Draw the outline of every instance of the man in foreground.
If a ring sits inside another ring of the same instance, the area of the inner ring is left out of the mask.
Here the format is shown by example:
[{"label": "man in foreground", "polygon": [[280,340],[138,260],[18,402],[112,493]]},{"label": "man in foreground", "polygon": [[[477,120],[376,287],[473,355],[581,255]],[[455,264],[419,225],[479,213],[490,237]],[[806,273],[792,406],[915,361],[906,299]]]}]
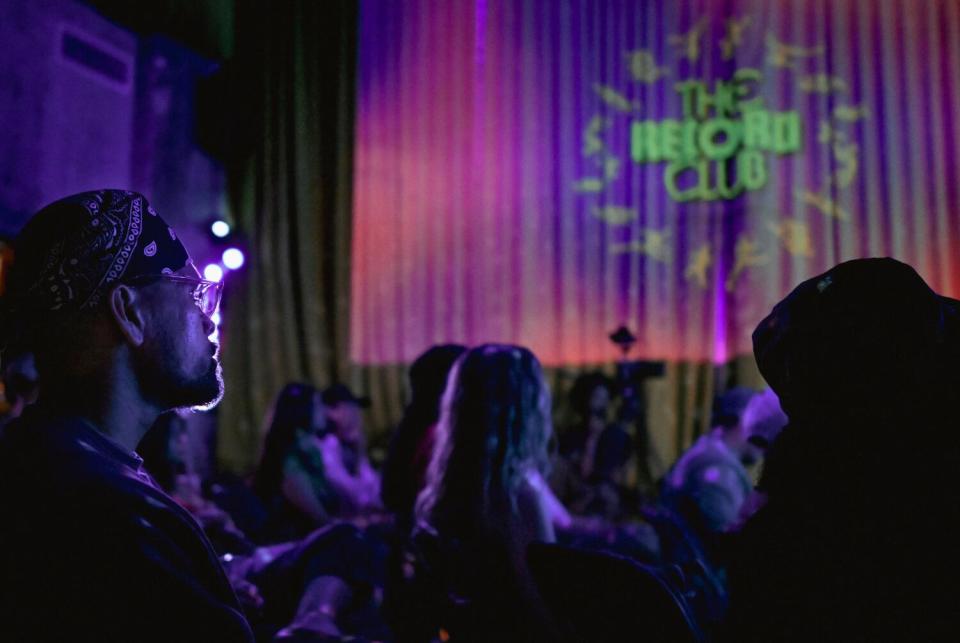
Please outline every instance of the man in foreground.
[{"label": "man in foreground", "polygon": [[116,189],[77,194],[38,211],[21,232],[3,319],[6,347],[33,351],[40,380],[40,400],[7,428],[0,444],[0,509],[5,514],[0,536],[0,639],[11,640],[187,641],[252,641],[252,634],[214,552],[196,522],[151,481],[134,449],[161,412],[172,408],[213,406],[223,394],[216,345],[207,338],[215,329],[210,317],[219,302],[220,285],[200,279],[182,243],[141,195]]},{"label": "man in foreground", "polygon": [[728,571],[731,604],[721,641],[956,641],[960,506],[955,488],[960,452],[957,425],[958,364],[960,359],[960,302],[937,295],[911,267],[891,259],[861,259],[844,263],[799,285],[759,324],[752,337],[758,368],[778,396],[790,422],[770,448],[758,487],[768,500],[737,536]]}]

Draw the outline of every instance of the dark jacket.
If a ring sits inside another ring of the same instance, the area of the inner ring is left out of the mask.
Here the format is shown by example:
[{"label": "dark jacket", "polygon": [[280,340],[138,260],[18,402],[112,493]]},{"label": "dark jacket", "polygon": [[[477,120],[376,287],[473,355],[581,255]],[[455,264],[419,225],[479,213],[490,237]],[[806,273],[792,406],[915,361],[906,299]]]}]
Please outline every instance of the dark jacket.
[{"label": "dark jacket", "polygon": [[103,641],[252,641],[252,634],[214,551],[195,520],[157,487],[142,468],[140,458],[101,434],[87,422],[75,417],[58,417],[33,407],[22,418],[7,427],[0,441],[0,510],[4,516],[0,537],[0,640],[32,641],[85,639]]}]

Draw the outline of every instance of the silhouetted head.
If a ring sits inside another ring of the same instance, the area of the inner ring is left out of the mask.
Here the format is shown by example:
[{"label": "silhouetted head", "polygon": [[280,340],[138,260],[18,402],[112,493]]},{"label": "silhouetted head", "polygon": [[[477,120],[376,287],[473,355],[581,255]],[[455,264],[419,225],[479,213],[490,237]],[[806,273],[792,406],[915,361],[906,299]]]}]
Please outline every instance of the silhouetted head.
[{"label": "silhouetted head", "polygon": [[545,470],[548,462],[547,446],[552,430],[550,418],[550,398],[539,362],[529,350],[520,346],[487,344],[470,350],[457,361],[450,375],[444,396],[435,450],[428,474],[427,485],[418,499],[417,516],[441,530],[470,535],[475,528],[481,531],[493,528],[498,516],[508,523],[510,517],[502,515],[502,511],[515,511],[516,494],[526,474],[532,469]]},{"label": "silhouetted head", "polygon": [[[910,266],[891,259],[862,259],[846,262],[797,286],[758,326],[753,335],[754,352],[761,372],[777,395],[790,421],[769,452],[760,486],[769,491],[792,489],[796,498],[813,498],[811,486],[823,487],[818,496],[825,500],[838,493],[868,494],[875,471],[893,466],[905,480],[921,476],[923,467],[934,472],[942,467],[929,464],[957,450],[955,408],[960,331],[957,301],[936,295]],[[806,472],[811,466],[819,467],[815,477]],[[885,494],[871,494],[882,500]]]},{"label": "silhouetted head", "polygon": [[609,378],[600,372],[595,371],[582,374],[575,380],[570,392],[570,402],[573,411],[582,421],[592,417],[606,418],[608,408],[611,400],[612,384]]},{"label": "silhouetted head", "polygon": [[449,374],[455,362],[467,350],[466,346],[456,344],[435,345],[422,354],[412,363],[408,374],[411,396],[408,412],[416,412],[421,423],[432,424],[439,418],[441,400]]}]

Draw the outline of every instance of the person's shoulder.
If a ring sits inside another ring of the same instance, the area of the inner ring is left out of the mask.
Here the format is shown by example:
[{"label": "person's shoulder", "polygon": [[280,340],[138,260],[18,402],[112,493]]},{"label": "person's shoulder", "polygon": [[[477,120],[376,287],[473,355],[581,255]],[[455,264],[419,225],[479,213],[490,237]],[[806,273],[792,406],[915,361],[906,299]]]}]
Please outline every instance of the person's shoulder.
[{"label": "person's shoulder", "polygon": [[87,458],[82,454],[78,457],[74,457],[75,446],[67,439],[72,421],[63,418],[53,419],[26,414],[7,425],[0,440],[0,479],[15,480],[15,484],[10,488],[7,484],[1,485],[8,490],[21,494],[37,487],[71,489],[87,468]]},{"label": "person's shoulder", "polygon": [[0,440],[0,478],[17,483],[13,488],[7,487],[5,497],[15,496],[41,513],[81,514],[86,511],[95,511],[106,517],[123,515],[125,509],[147,504],[153,507],[166,506],[173,502],[159,491],[147,474],[137,467],[138,462],[134,454],[124,457],[113,454],[98,443],[98,436],[79,419],[67,417],[28,416],[10,426]]},{"label": "person's shoulder", "polygon": [[525,472],[518,484],[516,497],[516,501],[521,514],[524,515],[526,511],[540,511],[540,499],[546,484],[540,473],[536,470],[531,468]]},{"label": "person's shoulder", "polygon": [[701,483],[712,483],[731,484],[735,482],[749,481],[749,475],[744,466],[738,460],[727,457],[721,453],[711,451],[698,454],[688,460],[685,469],[685,478],[689,481],[695,481]]},{"label": "person's shoulder", "polygon": [[707,444],[707,436],[700,436],[681,454],[671,469],[674,475],[685,475],[686,470],[703,460],[711,457],[708,452],[710,447]]},{"label": "person's shoulder", "polygon": [[729,450],[723,445],[722,441],[710,435],[703,435],[681,457],[692,466],[706,466],[716,463],[728,463],[734,459]]}]

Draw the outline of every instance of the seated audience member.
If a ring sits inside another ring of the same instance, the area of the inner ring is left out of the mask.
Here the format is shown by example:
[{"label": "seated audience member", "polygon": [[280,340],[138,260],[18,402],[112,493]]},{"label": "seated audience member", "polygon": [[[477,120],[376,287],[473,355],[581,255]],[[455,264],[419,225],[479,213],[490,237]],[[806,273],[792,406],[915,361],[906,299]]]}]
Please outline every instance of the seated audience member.
[{"label": "seated audience member", "polygon": [[[760,393],[751,393],[741,418],[729,413],[720,418],[721,422],[708,433],[702,436],[684,453],[666,476],[662,500],[663,504],[675,510],[701,538],[709,539],[710,535],[727,531],[737,522],[753,490],[753,478],[749,469],[758,463],[762,457],[764,448],[771,443],[787,419],[780,407],[775,393],[768,389]],[[719,404],[728,410],[736,404],[729,400],[743,397],[742,389],[734,389],[721,397],[729,398]]]},{"label": "seated audience member", "polygon": [[341,515],[347,517],[359,516],[380,508],[380,478],[369,462],[366,450],[366,438],[363,427],[361,408],[369,406],[369,399],[356,397],[346,385],[336,384],[324,390],[321,397],[326,409],[328,421],[328,431],[321,443],[326,478],[339,497],[339,510]]},{"label": "seated audience member", "polygon": [[631,437],[621,427],[608,419],[612,386],[611,381],[600,372],[582,374],[574,383],[570,395],[572,409],[577,418],[577,424],[561,436],[559,443],[560,460],[557,464],[552,480],[561,500],[574,514],[599,516],[608,519],[615,519],[621,512],[625,469],[633,449]]},{"label": "seated audience member", "polygon": [[168,409],[216,404],[223,392],[211,317],[219,301],[220,285],[201,279],[181,242],[141,194],[115,190],[103,190],[71,196],[44,208],[29,221],[17,240],[17,262],[10,277],[9,308],[4,314],[6,343],[34,353],[40,385],[39,401],[6,427],[0,446],[0,507],[6,517],[0,536],[0,639],[7,641],[61,641],[82,639],[101,641],[251,641],[252,635],[214,550],[193,518],[155,485],[142,469],[135,447],[159,415]]},{"label": "seated audience member", "polygon": [[414,507],[417,496],[425,484],[427,470],[436,438],[436,427],[440,414],[440,403],[450,370],[457,359],[467,350],[465,346],[454,344],[433,346],[414,361],[409,370],[410,400],[392,440],[383,471],[381,495],[384,506],[397,517],[398,530],[405,531],[411,527]]},{"label": "seated audience member", "polygon": [[547,448],[551,433],[549,396],[538,360],[527,349],[515,346],[485,345],[467,351],[454,366],[447,384],[426,486],[417,500],[415,529],[404,565],[407,586],[399,590],[407,606],[404,621],[395,624],[399,640],[508,641],[558,640],[559,632],[537,590],[526,563],[526,547],[533,541],[553,541],[554,532],[540,489],[548,459]]},{"label": "seated audience member", "polygon": [[957,639],[956,583],[960,569],[957,548],[960,507],[955,482],[960,456],[956,406],[960,352],[960,302],[937,296],[911,267],[891,259],[865,259],[846,262],[797,286],[758,326],[753,334],[754,351],[760,371],[778,396],[790,422],[769,451],[759,485],[768,500],[739,533],[729,572],[731,605],[723,640],[736,641],[924,641]]},{"label": "seated audience member", "polygon": [[[161,487],[197,519],[221,556],[229,578],[259,638],[271,637],[281,629],[280,637],[313,637],[383,631],[382,619],[375,616],[375,589],[382,585],[382,548],[376,540],[351,525],[341,524],[318,529],[302,540],[258,546],[236,527],[231,517],[208,497],[206,486],[197,473],[185,419],[176,412],[163,413],[136,449],[144,460],[144,467]],[[364,613],[367,623],[357,623],[357,610]]]},{"label": "seated audience member", "polygon": [[327,431],[326,412],[318,390],[308,384],[290,383],[285,386],[276,399],[266,435],[260,465],[254,477],[254,490],[267,508],[269,515],[267,531],[272,541],[291,540],[303,537],[319,526],[327,523],[340,511],[340,498],[328,480],[322,443]]},{"label": "seated audience member", "polygon": [[0,416],[0,430],[7,424],[21,415],[25,408],[36,401],[39,390],[38,379],[34,357],[30,352],[16,354],[8,352],[3,355],[3,393],[7,407]]},{"label": "seated audience member", "polygon": [[728,599],[724,578],[726,533],[736,527],[750,511],[755,493],[751,468],[762,457],[765,446],[771,442],[786,421],[775,394],[768,389],[760,393],[744,388],[734,388],[718,397],[714,406],[714,427],[711,432],[701,437],[684,453],[664,479],[659,506],[646,508],[646,517],[656,529],[659,539],[661,564],[675,566],[682,571],[681,578],[688,602],[701,626],[707,630],[713,629],[724,615]]},{"label": "seated audience member", "polygon": [[143,466],[157,484],[179,504],[192,514],[204,531],[219,554],[251,553],[257,546],[235,525],[232,517],[209,497],[206,486],[198,473],[191,444],[186,420],[179,412],[171,411],[161,415],[141,441],[136,450],[143,460]]}]

